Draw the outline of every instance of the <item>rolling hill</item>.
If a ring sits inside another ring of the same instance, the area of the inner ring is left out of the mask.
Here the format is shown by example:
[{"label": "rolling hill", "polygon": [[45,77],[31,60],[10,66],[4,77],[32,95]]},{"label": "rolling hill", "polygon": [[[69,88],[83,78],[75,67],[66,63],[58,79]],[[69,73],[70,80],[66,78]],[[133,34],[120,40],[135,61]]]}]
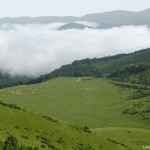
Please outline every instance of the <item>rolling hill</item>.
[{"label": "rolling hill", "polygon": [[[149,124],[149,95],[141,99],[139,98],[135,99],[130,98],[136,93],[137,89],[119,87],[112,84],[110,80],[103,79],[85,78],[58,78],[56,79],[47,81],[40,84],[30,85],[26,86],[19,86],[0,90],[0,98],[3,102],[16,104],[36,111],[58,119],[63,120],[81,126],[88,126],[89,128],[110,127],[127,127],[148,128]],[[137,112],[134,114],[130,113],[130,111]],[[133,106],[137,104],[137,108]],[[139,108],[138,105],[142,105]],[[129,111],[127,111],[129,107]]]},{"label": "rolling hill", "polygon": [[[56,150],[65,149],[80,149],[84,148],[91,149],[97,149],[101,145],[102,141],[109,143],[106,138],[100,137],[86,129],[86,130],[70,124],[61,121],[55,120],[51,118],[37,113],[30,110],[22,109],[18,107],[17,109],[13,108],[13,107],[6,104],[5,105],[0,104],[0,112],[1,110],[0,117],[1,120],[0,125],[0,135],[1,141],[5,141],[6,137],[10,135],[10,134],[14,136],[18,139],[19,145],[21,145],[33,147],[37,147],[41,150],[42,149],[52,149]],[[108,147],[107,145],[104,146]],[[82,140],[81,138],[82,135]]]},{"label": "rolling hill", "polygon": [[[84,78],[59,78],[39,84],[19,86],[0,90],[0,100],[4,102],[0,102],[0,135],[2,144],[10,134],[17,138],[19,145],[25,145],[23,146],[44,149],[52,149],[69,150],[73,149],[78,150],[91,150],[106,149],[119,150],[124,149],[128,150],[133,149],[140,150],[145,145],[149,145],[150,131],[150,126],[149,96],[141,98],[133,99],[131,97],[137,90],[130,88],[124,88],[116,86],[109,80],[104,79]],[[60,119],[58,121],[54,118]],[[63,122],[65,121],[70,123]]]},{"label": "rolling hill", "polygon": [[[105,150],[110,149],[115,150],[119,150],[123,149],[128,150],[141,150],[145,146],[149,145],[150,133],[150,89],[149,85],[150,69],[150,49],[145,49],[128,54],[121,54],[102,58],[98,58],[79,60],[74,61],[72,64],[66,65],[56,70],[51,73],[25,83],[30,85],[23,85],[0,89],[0,145],[2,150],[4,150],[6,145],[14,143],[12,141],[17,141],[18,150],[35,150],[39,149],[70,150],[96,150],[100,149]],[[19,84],[18,82],[11,85]]]},{"label": "rolling hill", "polygon": [[[22,76],[12,76],[0,70],[0,149],[3,150],[140,150],[150,146],[150,48],[147,48],[127,54],[118,54],[113,56],[109,56],[101,58],[88,58],[80,60],[75,60],[70,64],[64,65],[47,74],[37,78]],[[108,12],[88,14],[80,17],[67,16],[61,17],[57,16],[25,17],[9,18],[0,18],[0,31],[6,30],[11,33],[11,29],[16,27],[16,25],[45,25],[54,23],[65,23],[56,29],[58,33],[65,32],[60,30],[78,29],[79,30],[87,28],[91,29],[103,29],[103,30],[115,27],[130,26],[141,26],[150,27],[150,9],[146,9],[138,12],[120,10]],[[3,39],[2,44],[6,45],[3,49],[7,48],[7,40]],[[42,53],[36,58],[41,59]],[[38,34],[41,36],[44,28]],[[31,49],[34,45],[31,40]],[[17,43],[15,48],[20,48]],[[51,30],[48,25],[46,29]],[[15,59],[11,62],[15,63]],[[28,38],[28,35],[23,41]]]},{"label": "rolling hill", "polygon": [[68,23],[64,25],[63,25],[58,28],[58,30],[62,30],[73,29],[79,29],[92,28],[90,27],[82,24],[76,23]]},{"label": "rolling hill", "polygon": [[[126,54],[118,54],[113,56],[109,56],[101,58],[96,58],[90,59],[88,58],[80,60],[75,60],[72,64],[68,64],[61,67],[48,74],[40,76],[40,77],[33,79],[33,76],[32,78],[26,77],[11,77],[10,75],[6,74],[0,74],[0,88],[10,87],[13,86],[27,84],[34,84],[39,83],[58,77],[105,77],[109,77],[114,73],[117,71],[121,70],[124,68],[132,65],[136,67],[136,66],[144,64],[145,65],[150,65],[150,49],[148,48],[149,49],[145,49],[137,51],[132,53]],[[149,76],[149,72],[147,69],[147,75],[145,76]]]},{"label": "rolling hill", "polygon": [[[16,150],[17,148],[15,147],[16,143],[13,143],[11,140],[6,139],[7,137],[10,139],[10,135],[16,137],[18,142],[18,146],[20,146],[20,150],[60,150],[89,150],[108,149],[111,147],[112,150],[119,150],[123,148],[127,150],[130,149],[135,149],[140,150],[143,145],[150,144],[149,141],[150,135],[150,131],[146,129],[118,128],[111,128],[95,129],[91,131],[86,127],[82,128],[48,117],[24,108],[16,107],[12,105],[5,104],[1,102],[0,105],[0,112],[1,110],[0,117],[1,120],[0,125],[0,145],[2,150],[6,149],[6,146],[8,150],[9,145],[13,145],[10,149]],[[122,138],[119,138],[118,134],[120,134]],[[9,140],[9,144],[7,143]],[[131,142],[132,139],[132,144]],[[4,147],[5,144],[5,148]]]},{"label": "rolling hill", "polygon": [[[108,28],[124,26],[131,25],[137,26],[144,25],[150,26],[150,9],[145,9],[147,10],[139,11],[140,12],[125,11],[121,10],[109,12],[99,13],[88,14],[80,17],[66,16],[62,17],[56,16],[52,16],[34,17],[27,17],[9,18],[11,17],[4,18],[0,18],[0,24],[6,24],[4,23],[11,24],[48,24],[57,22],[68,23],[73,23],[77,21],[81,21],[94,22],[98,23],[100,25],[96,28],[99,29],[104,29]],[[70,25],[69,28],[67,29],[70,29]]]},{"label": "rolling hill", "polygon": [[61,67],[46,75],[44,75],[40,77],[29,81],[27,84],[33,84],[38,83],[51,79],[58,77],[108,77],[116,71],[123,69],[123,68],[131,65],[135,65],[136,66],[141,64],[150,65],[150,50],[149,48],[147,49],[142,50],[127,54],[119,54],[117,55],[100,58],[96,58],[90,59],[89,58],[81,60],[76,60],[71,64],[65,65]]}]

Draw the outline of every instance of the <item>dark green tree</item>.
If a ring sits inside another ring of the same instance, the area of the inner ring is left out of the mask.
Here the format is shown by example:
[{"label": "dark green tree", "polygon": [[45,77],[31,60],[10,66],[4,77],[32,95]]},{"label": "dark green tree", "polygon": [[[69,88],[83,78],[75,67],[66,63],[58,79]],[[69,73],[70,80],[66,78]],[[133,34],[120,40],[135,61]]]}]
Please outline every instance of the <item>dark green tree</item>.
[{"label": "dark green tree", "polygon": [[16,138],[12,135],[8,136],[8,137],[4,143],[2,147],[2,150],[19,150],[18,142]]},{"label": "dark green tree", "polygon": [[146,90],[148,85],[149,87],[150,83],[150,77],[142,75],[139,77],[139,78],[141,85],[142,83],[145,87]]}]

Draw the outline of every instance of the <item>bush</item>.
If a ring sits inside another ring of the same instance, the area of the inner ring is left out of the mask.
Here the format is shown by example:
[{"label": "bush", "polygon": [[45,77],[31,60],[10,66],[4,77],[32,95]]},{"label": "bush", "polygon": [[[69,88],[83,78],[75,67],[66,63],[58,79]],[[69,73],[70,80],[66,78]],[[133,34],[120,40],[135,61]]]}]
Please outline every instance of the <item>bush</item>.
[{"label": "bush", "polygon": [[20,107],[15,104],[7,104],[1,101],[0,100],[0,105],[6,106],[14,109],[18,109],[21,110],[21,107]]},{"label": "bush", "polygon": [[90,129],[86,126],[83,128],[83,132],[84,131],[88,133],[92,133]]},{"label": "bush", "polygon": [[50,121],[54,122],[58,122],[58,120],[56,120],[51,117],[44,115],[42,117]]},{"label": "bush", "polygon": [[33,147],[28,147],[21,145],[20,147],[18,144],[18,140],[16,139],[17,138],[12,135],[9,135],[5,141],[6,142],[2,143],[2,147],[1,150],[38,150],[38,147],[32,148]]},{"label": "bush", "polygon": [[6,140],[3,145],[2,148],[2,150],[17,150],[18,148],[18,142],[16,138],[14,136],[10,135]]}]

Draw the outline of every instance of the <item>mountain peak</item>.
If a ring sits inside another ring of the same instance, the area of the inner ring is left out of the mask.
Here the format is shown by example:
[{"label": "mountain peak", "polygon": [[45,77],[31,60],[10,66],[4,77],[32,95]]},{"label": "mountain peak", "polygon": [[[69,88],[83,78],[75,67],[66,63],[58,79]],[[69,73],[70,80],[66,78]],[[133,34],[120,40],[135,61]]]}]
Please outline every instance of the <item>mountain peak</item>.
[{"label": "mountain peak", "polygon": [[73,22],[69,23],[68,23],[58,28],[58,30],[62,30],[73,29],[80,29],[91,28],[91,27],[81,24]]},{"label": "mountain peak", "polygon": [[150,13],[150,8],[146,8],[148,9],[145,9],[141,11],[138,12],[146,13]]}]

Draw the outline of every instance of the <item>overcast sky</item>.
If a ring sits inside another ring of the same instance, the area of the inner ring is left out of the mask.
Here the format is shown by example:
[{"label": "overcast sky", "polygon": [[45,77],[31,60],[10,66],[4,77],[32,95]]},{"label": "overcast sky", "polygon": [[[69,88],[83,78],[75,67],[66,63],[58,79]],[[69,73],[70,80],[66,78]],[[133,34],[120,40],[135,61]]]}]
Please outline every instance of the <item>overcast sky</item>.
[{"label": "overcast sky", "polygon": [[0,0],[0,17],[8,17],[27,16],[52,16],[56,15],[63,16],[70,15],[77,16],[81,16],[85,14],[92,13],[102,12],[116,10],[122,10],[139,11],[145,9],[150,8],[150,0]]}]

